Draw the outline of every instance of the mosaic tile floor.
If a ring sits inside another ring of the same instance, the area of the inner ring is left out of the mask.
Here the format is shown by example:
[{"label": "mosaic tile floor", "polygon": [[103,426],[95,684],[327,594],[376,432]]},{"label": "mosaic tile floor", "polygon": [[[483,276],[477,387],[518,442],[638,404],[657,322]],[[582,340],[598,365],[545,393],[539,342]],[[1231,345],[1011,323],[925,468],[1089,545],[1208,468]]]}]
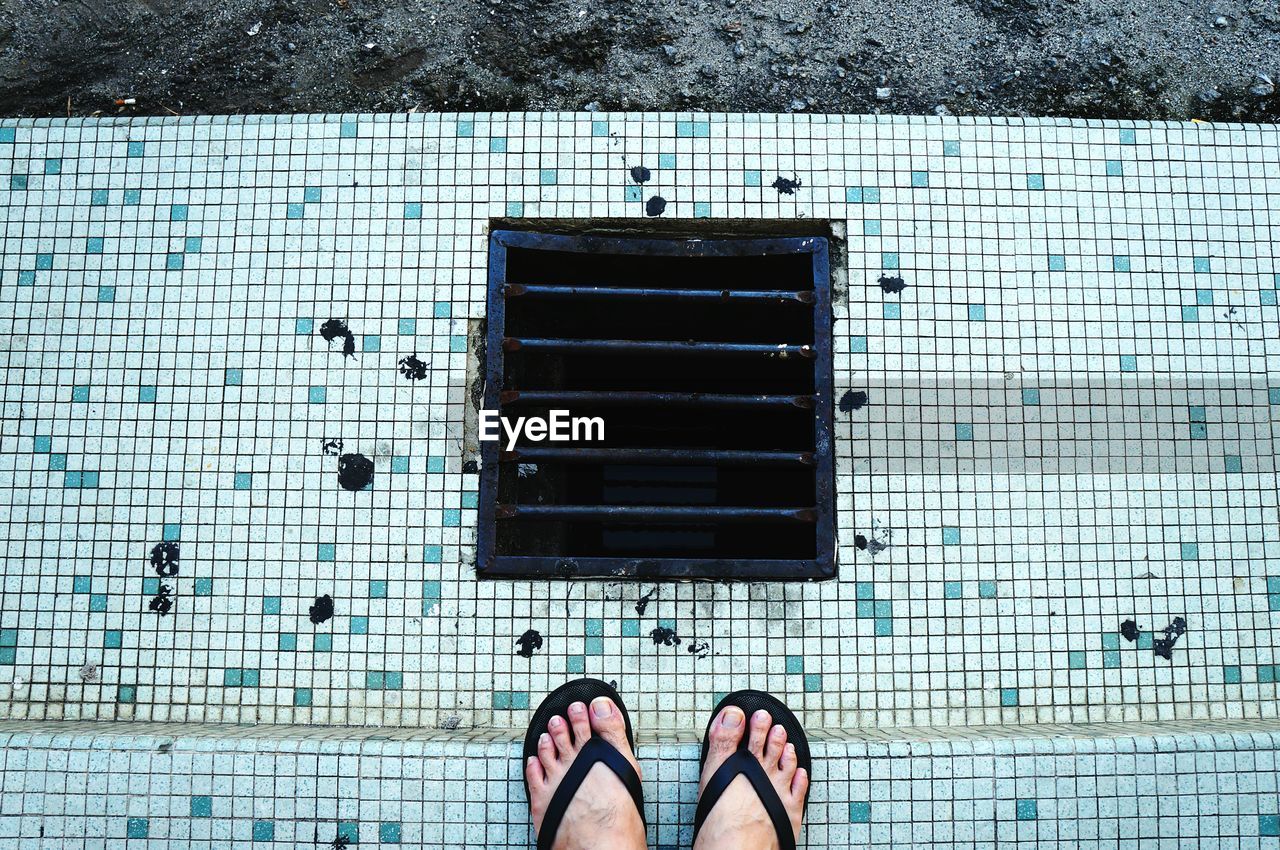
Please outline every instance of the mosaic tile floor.
[{"label": "mosaic tile floor", "polygon": [[[269,734],[181,725],[135,723],[128,733],[104,724],[66,723],[60,732],[0,726],[4,794],[0,802],[0,838],[26,847],[165,848],[410,846],[415,847],[531,847],[517,745],[501,740],[439,738],[439,732],[346,733],[345,740],[288,727],[268,727]],[[1212,721],[1158,732],[1111,723],[1111,734],[1060,737],[1094,730],[1059,728],[1054,738],[1016,736],[882,741],[853,736],[815,744],[815,779],[804,831],[809,847],[1272,848],[1280,844],[1280,790],[1277,785],[1279,730],[1251,724]],[[668,739],[640,746],[650,847],[689,847],[696,800],[698,744]]]},{"label": "mosaic tile floor", "polygon": [[[0,121],[0,298],[6,304],[0,506],[5,538],[0,616],[0,719],[380,725],[453,729],[520,729],[540,695],[571,675],[616,679],[642,730],[690,732],[723,692],[745,685],[772,690],[825,729],[1276,718],[1280,552],[1274,439],[1280,415],[1280,262],[1274,254],[1280,199],[1280,138],[1275,127],[965,119],[524,113]],[[477,479],[463,431],[486,285],[486,232],[493,218],[649,218],[661,197],[664,219],[833,219],[846,235],[836,311],[838,581],[809,584],[663,584],[474,580]],[[353,493],[339,486],[340,457],[357,452],[373,460],[373,486]],[[516,654],[518,637],[534,628],[544,643],[529,659]],[[425,366],[419,379],[400,362],[412,354]],[[656,628],[674,629],[681,642],[653,640]]]}]

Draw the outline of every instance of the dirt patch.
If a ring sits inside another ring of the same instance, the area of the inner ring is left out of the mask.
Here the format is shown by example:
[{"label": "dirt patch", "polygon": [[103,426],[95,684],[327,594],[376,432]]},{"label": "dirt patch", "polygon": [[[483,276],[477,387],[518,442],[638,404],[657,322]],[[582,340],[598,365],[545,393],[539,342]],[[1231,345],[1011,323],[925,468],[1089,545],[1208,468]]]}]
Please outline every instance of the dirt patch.
[{"label": "dirt patch", "polygon": [[[1243,0],[1206,5],[1188,0],[904,0],[900,3],[757,0],[636,0],[632,2],[472,0],[468,2],[340,0],[82,0],[53,4],[9,4],[0,10],[0,113],[13,115],[122,114],[548,109],[706,110],[1005,115],[1277,121],[1275,82],[1280,75],[1280,13],[1273,4]],[[114,105],[121,98],[137,99],[131,107]]]}]

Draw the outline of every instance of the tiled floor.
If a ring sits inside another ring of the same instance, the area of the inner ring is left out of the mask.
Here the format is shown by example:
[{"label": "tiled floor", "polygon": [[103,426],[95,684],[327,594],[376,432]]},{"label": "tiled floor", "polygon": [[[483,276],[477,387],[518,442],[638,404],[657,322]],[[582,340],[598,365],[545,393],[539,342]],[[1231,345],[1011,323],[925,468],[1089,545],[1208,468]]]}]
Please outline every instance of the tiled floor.
[{"label": "tiled floor", "polygon": [[[0,728],[4,794],[0,804],[0,839],[21,847],[110,848],[341,847],[399,845],[418,847],[529,847],[531,840],[516,744],[486,736],[443,737],[429,732],[377,735],[355,730],[339,736],[276,726],[272,734],[160,724],[133,724],[130,729],[84,723],[40,728]],[[1089,736],[1095,730],[1056,728],[1057,737],[1027,736],[878,740],[859,735],[815,744],[815,782],[804,829],[808,847],[1034,847],[1089,848],[1276,847],[1280,829],[1276,726],[1213,721],[1163,732],[1110,723],[1110,734]],[[640,745],[650,847],[689,847],[696,800],[698,746],[686,738]]]},{"label": "tiled floor", "polygon": [[[3,596],[0,602],[0,718],[521,728],[542,692],[579,673],[617,681],[642,729],[691,732],[722,692],[749,684],[779,693],[815,728],[1276,718],[1280,560],[1275,440],[1280,411],[1279,259],[1280,138],[1275,127],[836,117],[526,113],[0,122],[0,298],[4,303],[4,416],[0,431]],[[653,196],[667,200],[663,218],[809,218],[841,221],[848,238],[836,318],[839,580],[807,585],[475,581],[473,569],[477,484],[462,437],[474,335],[485,310],[486,230],[492,218],[643,218]],[[372,488],[351,493],[338,485],[339,456],[355,452],[374,460]],[[515,655],[517,637],[534,628],[545,642],[529,659]],[[397,368],[408,354],[427,364],[419,381]],[[673,628],[682,642],[660,646],[649,633]],[[1253,835],[1233,821],[1217,837]],[[362,831],[382,816],[360,813]]]}]

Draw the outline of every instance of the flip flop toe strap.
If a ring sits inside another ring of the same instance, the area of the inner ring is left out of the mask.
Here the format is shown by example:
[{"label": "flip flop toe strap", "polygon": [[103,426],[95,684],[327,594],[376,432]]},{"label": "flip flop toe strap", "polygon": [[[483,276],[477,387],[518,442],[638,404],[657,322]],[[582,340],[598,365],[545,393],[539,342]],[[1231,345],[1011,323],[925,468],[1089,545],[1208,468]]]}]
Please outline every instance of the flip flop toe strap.
[{"label": "flip flop toe strap", "polygon": [[703,824],[722,795],[738,775],[745,775],[751,783],[773,824],[781,850],[796,850],[795,837],[789,816],[784,805],[759,761],[747,749],[737,751],[725,760],[712,776],[703,791],[696,810],[694,835],[695,839]]},{"label": "flip flop toe strap", "polygon": [[600,737],[594,735],[586,743],[575,758],[553,795],[544,818],[538,837],[538,850],[550,850],[553,844],[560,825],[574,797],[590,771],[598,763],[603,763],[615,773],[629,792],[643,823],[644,819],[643,795],[640,778],[631,763],[616,748]]}]

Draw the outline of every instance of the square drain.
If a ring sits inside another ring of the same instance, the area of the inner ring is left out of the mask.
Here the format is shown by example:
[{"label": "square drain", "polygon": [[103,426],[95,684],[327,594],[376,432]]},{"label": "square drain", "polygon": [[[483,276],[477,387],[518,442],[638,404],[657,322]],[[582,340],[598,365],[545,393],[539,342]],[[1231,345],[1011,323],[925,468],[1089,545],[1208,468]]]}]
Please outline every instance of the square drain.
[{"label": "square drain", "polygon": [[[482,441],[477,570],[481,576],[810,579],[835,576],[833,514],[831,295],[827,239],[822,236],[728,239],[635,239],[498,230],[491,233],[484,408],[506,419],[498,440]],[[540,429],[524,428],[514,442],[509,435],[517,420],[555,422],[558,415],[567,440],[553,441]]]}]

